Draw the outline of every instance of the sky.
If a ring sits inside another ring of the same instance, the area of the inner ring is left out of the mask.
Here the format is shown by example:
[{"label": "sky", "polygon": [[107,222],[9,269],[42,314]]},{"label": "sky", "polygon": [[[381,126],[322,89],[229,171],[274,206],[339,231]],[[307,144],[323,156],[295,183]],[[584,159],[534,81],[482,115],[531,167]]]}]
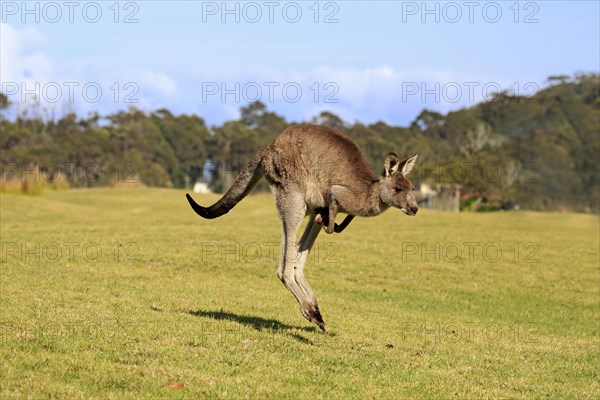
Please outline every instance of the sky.
[{"label": "sky", "polygon": [[526,96],[546,86],[548,76],[600,71],[600,10],[598,1],[310,1],[109,1],[1,1],[0,6],[0,89],[14,104],[13,113],[37,100],[51,115],[60,116],[72,111],[84,116],[94,111],[104,115],[133,106],[146,111],[167,108],[176,114],[195,113],[212,125],[239,118],[239,108],[257,99],[289,121],[306,121],[326,110],[336,113],[346,121],[369,123],[381,121],[396,125],[407,125],[425,108],[444,113],[476,104],[502,89]]}]

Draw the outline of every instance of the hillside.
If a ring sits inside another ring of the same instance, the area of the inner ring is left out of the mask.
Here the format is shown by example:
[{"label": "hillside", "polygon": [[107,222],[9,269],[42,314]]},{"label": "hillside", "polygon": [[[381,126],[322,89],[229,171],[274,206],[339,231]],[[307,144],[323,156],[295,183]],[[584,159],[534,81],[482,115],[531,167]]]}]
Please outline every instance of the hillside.
[{"label": "hillside", "polygon": [[[380,171],[383,158],[392,150],[401,155],[420,153],[419,167],[413,178],[417,184],[422,181],[462,184],[464,194],[519,205],[521,209],[599,212],[600,194],[600,84],[598,74],[579,74],[573,77],[560,76],[549,78],[549,86],[530,97],[515,95],[508,92],[497,93],[488,101],[444,115],[424,109],[408,127],[391,126],[382,122],[368,125],[346,122],[330,112],[323,112],[309,122],[335,127],[344,131],[359,143],[375,170]],[[102,186],[130,180],[150,186],[185,187],[202,178],[205,161],[209,159],[215,164],[213,190],[224,190],[235,174],[259,148],[292,123],[267,109],[264,104],[257,102],[241,108],[239,120],[226,122],[221,126],[208,127],[199,115],[174,115],[164,109],[149,113],[134,109],[107,116],[93,115],[83,120],[72,114],[57,120],[45,118],[45,111],[34,107],[12,121],[2,115],[0,141],[3,181],[23,178],[23,171],[36,165],[48,181],[59,175],[72,187]],[[5,111],[15,106],[2,94],[2,107]],[[258,190],[267,189],[263,181]]]}]

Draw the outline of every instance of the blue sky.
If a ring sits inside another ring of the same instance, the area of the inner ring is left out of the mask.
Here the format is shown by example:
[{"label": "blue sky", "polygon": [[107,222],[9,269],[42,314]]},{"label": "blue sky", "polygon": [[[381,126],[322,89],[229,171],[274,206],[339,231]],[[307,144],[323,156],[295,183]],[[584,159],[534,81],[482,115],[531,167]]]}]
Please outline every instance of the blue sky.
[{"label": "blue sky", "polygon": [[142,1],[75,1],[71,7],[61,2],[25,2],[3,1],[2,6],[0,77],[2,88],[18,106],[32,101],[33,95],[24,94],[24,90],[35,94],[45,107],[54,109],[56,116],[71,110],[83,115],[92,110],[105,114],[134,105],[145,110],[167,107],[176,113],[197,113],[213,125],[238,116],[238,108],[258,98],[291,121],[306,120],[324,110],[331,110],[350,122],[359,121],[369,123],[381,120],[406,126],[424,108],[445,112],[477,103],[500,87],[525,95],[545,86],[548,75],[599,71],[600,9],[597,1],[505,1],[441,2],[371,1],[303,2],[271,1],[244,2]]}]

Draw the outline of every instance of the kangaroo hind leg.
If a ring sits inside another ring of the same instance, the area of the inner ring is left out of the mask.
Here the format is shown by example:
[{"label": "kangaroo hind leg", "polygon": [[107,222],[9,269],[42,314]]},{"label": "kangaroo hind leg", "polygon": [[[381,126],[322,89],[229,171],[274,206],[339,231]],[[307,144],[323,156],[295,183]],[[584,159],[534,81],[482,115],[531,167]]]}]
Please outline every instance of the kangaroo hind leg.
[{"label": "kangaroo hind leg", "polygon": [[296,233],[301,224],[306,212],[306,204],[300,192],[280,191],[276,193],[276,202],[282,224],[282,234],[281,253],[277,273],[278,276],[288,290],[290,290],[299,303],[302,315],[308,320],[316,324],[322,329],[324,329],[324,324],[316,306],[316,302],[313,303],[311,298],[296,280],[296,271],[300,262],[296,245]]},{"label": "kangaroo hind leg", "polygon": [[305,264],[312,248],[318,235],[321,230],[321,226],[316,221],[312,214],[309,217],[308,222],[298,246],[297,253],[297,261],[295,271],[295,279],[309,300],[308,309],[306,310],[311,317],[309,320],[316,323],[324,331],[324,324],[318,305],[316,297],[314,294],[303,273]]}]

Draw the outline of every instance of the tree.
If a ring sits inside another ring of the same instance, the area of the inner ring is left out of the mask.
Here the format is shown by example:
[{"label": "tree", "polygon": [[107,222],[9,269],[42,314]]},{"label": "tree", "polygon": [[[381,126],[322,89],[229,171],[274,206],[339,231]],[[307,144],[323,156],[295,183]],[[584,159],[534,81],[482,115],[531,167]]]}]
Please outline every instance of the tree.
[{"label": "tree", "polygon": [[10,103],[7,96],[4,93],[0,92],[0,110],[4,110],[10,107]]},{"label": "tree", "polygon": [[345,124],[343,120],[338,116],[332,113],[327,111],[322,111],[318,117],[313,119],[313,123],[320,125],[329,127],[341,130],[345,130]]},{"label": "tree", "polygon": [[240,121],[247,126],[251,128],[255,128],[263,123],[263,117],[265,113],[266,109],[265,104],[260,101],[256,101],[252,103],[245,107],[241,107],[240,112],[241,114]]},{"label": "tree", "polygon": [[413,128],[422,131],[433,130],[442,127],[444,123],[444,118],[442,114],[432,111],[424,109],[411,124],[411,128]]}]

